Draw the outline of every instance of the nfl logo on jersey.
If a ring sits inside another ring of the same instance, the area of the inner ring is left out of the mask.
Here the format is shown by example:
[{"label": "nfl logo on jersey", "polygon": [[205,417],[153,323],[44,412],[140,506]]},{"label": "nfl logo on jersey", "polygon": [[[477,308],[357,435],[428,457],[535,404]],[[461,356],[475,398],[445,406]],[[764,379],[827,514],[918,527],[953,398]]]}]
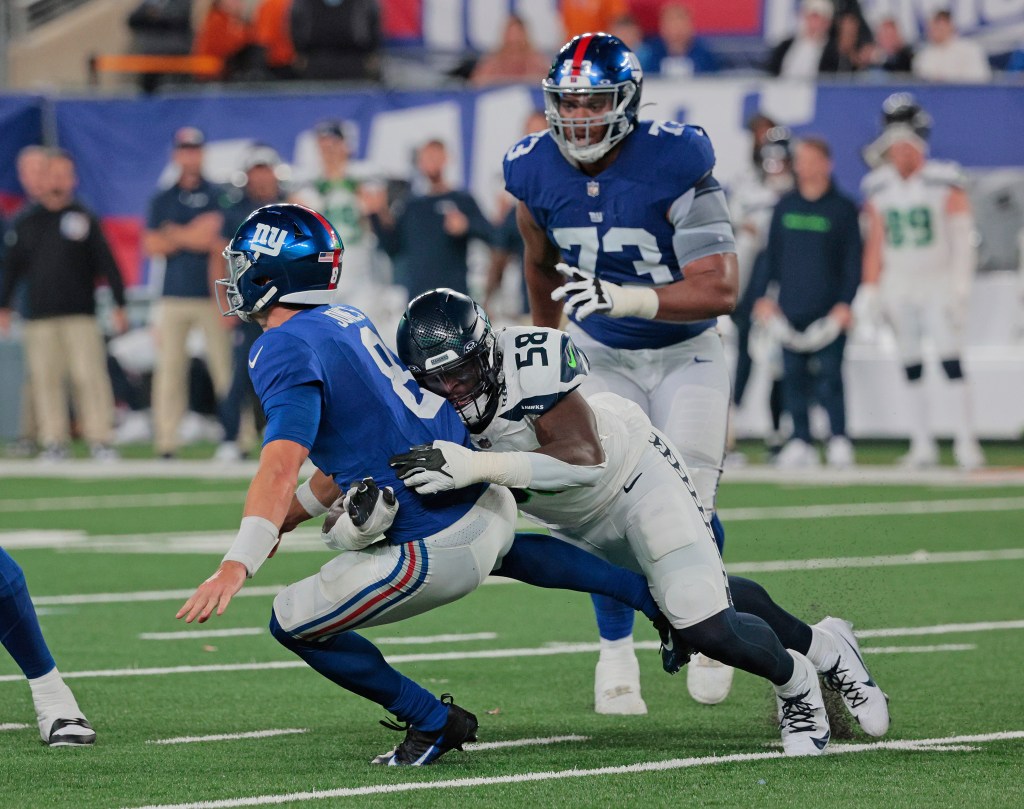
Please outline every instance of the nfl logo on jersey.
[{"label": "nfl logo on jersey", "polygon": [[599,195],[600,191],[600,184],[596,181],[589,181],[586,186],[587,192],[588,197],[595,197]]}]

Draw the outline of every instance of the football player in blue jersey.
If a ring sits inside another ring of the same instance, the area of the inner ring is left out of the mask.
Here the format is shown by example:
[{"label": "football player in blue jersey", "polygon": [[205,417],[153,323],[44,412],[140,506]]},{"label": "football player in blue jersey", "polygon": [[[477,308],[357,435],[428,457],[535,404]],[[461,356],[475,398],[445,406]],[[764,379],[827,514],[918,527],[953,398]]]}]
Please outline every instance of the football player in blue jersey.
[{"label": "football player in blue jersey", "polygon": [[[225,251],[230,277],[218,282],[225,290],[225,312],[260,324],[265,331],[252,346],[248,361],[250,375],[268,421],[258,468],[248,492],[238,535],[216,572],[197,589],[176,614],[188,622],[222,614],[241,587],[275,551],[281,534],[303,520],[329,512],[324,538],[329,547],[343,552],[313,575],[286,588],[276,596],[269,628],[276,639],[331,681],[388,709],[406,726],[405,740],[373,762],[391,765],[424,765],[476,738],[477,719],[444,694],[440,699],[391,667],[371,642],[350,630],[398,621],[455,600],[475,589],[492,570],[541,586],[602,592],[630,603],[655,620],[659,614],[642,576],[613,566],[556,539],[520,534],[513,545],[516,506],[511,493],[501,485],[482,484],[436,496],[421,496],[401,484],[387,460],[415,444],[444,440],[469,447],[468,432],[453,407],[444,398],[420,388],[362,311],[334,302],[343,248],[335,229],[319,213],[300,205],[279,205],[260,207],[244,221]],[[300,467],[308,456],[318,471],[296,490]],[[684,661],[663,657],[663,666],[677,669]]]},{"label": "football player in blue jersey", "polygon": [[[669,121],[638,120],[643,75],[636,55],[614,35],[588,33],[574,37],[560,50],[543,85],[549,130],[528,135],[509,150],[504,161],[506,189],[518,199],[517,218],[524,241],[524,268],[534,325],[558,328],[564,309],[574,341],[591,358],[592,372],[586,392],[611,391],[639,404],[682,454],[704,505],[713,510],[724,454],[731,382],[714,318],[732,312],[737,300],[737,267],[734,238],[724,194],[712,172],[716,158],[709,137],[700,127]],[[602,650],[595,677],[595,705],[599,713],[645,713],[632,641],[632,610],[595,596]],[[708,704],[720,701],[729,691],[732,671],[700,656],[688,667],[688,683],[693,697]],[[724,536],[716,516],[712,522],[720,547]]]}]

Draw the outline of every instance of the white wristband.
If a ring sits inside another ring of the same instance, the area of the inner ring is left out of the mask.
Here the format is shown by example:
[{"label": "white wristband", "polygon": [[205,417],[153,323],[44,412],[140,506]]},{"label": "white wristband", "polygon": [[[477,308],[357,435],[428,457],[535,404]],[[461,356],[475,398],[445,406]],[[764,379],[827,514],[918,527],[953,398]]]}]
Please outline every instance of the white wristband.
[{"label": "white wristband", "polygon": [[306,479],[295,491],[295,495],[299,503],[308,514],[312,517],[317,517],[327,513],[329,510],[329,506],[323,504],[316,496],[313,492],[310,483],[310,479]]},{"label": "white wristband", "polygon": [[613,295],[614,308],[610,314],[616,317],[636,317],[646,319],[654,319],[658,313],[660,302],[656,290],[648,286],[632,285],[620,286]]},{"label": "white wristband", "polygon": [[252,578],[274,549],[279,541],[279,527],[269,520],[256,516],[245,516],[241,521],[238,533],[231,547],[222,561],[235,561],[244,565],[247,572],[247,578]]}]

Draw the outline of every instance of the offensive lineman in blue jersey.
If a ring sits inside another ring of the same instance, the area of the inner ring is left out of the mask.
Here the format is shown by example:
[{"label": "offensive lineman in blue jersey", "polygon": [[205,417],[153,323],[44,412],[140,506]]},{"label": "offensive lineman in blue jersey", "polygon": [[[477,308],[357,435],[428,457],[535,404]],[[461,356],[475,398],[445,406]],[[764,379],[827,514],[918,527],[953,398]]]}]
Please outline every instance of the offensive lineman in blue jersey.
[{"label": "offensive lineman in blue jersey", "polygon": [[[258,469],[249,488],[239,533],[218,569],[179,610],[176,617],[203,622],[226,609],[232,597],[275,551],[281,534],[307,518],[330,512],[323,537],[328,546],[342,552],[317,573],[288,587],[276,596],[269,629],[276,639],[329,680],[384,707],[408,725],[405,741],[373,762],[391,765],[424,765],[476,738],[477,718],[443,695],[441,700],[388,665],[373,643],[350,630],[398,621],[455,600],[475,589],[492,570],[537,585],[611,594],[657,619],[659,614],[643,578],[547,537],[517,535],[513,546],[516,505],[507,487],[485,484],[433,497],[422,497],[401,484],[387,461],[391,456],[439,439],[470,447],[467,430],[453,407],[436,394],[421,390],[407,369],[385,345],[366,315],[351,306],[333,305],[343,247],[333,227],[318,213],[299,205],[268,205],[250,214],[224,252],[231,276],[218,283],[226,288],[227,313],[260,323],[264,330],[249,354],[250,375],[268,421]],[[679,647],[666,624],[658,628],[667,644],[662,666],[673,672],[684,663],[670,651]],[[295,491],[299,469],[308,456],[319,470]]]},{"label": "offensive lineman in blue jersey", "polygon": [[[730,380],[714,318],[731,312],[737,300],[738,278],[735,245],[724,194],[712,174],[715,158],[711,143],[703,129],[674,122],[637,120],[643,77],[637,57],[615,36],[588,33],[575,37],[560,50],[543,85],[549,130],[527,136],[510,149],[504,161],[506,189],[519,200],[516,217],[524,240],[524,268],[534,325],[558,328],[564,311],[570,317],[569,334],[591,359],[592,376],[584,392],[612,391],[639,404],[681,452],[704,504],[713,510],[725,449]],[[595,707],[599,713],[645,713],[632,641],[632,611],[606,598],[594,596],[602,649],[595,676]],[[694,698],[710,704],[725,698],[731,685],[731,670],[699,655],[688,668],[688,685]],[[716,516],[712,522],[720,548],[725,535]]]}]

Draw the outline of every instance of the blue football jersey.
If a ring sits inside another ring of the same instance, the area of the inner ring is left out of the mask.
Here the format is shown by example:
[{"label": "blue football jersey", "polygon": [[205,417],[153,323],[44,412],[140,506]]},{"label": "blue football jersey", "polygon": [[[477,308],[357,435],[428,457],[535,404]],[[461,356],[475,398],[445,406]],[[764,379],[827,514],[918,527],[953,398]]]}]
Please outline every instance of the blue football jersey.
[{"label": "blue football jersey", "polygon": [[[616,161],[595,177],[589,177],[567,160],[547,131],[526,136],[506,153],[504,164],[506,190],[525,203],[537,223],[559,249],[563,261],[618,284],[666,285],[683,278],[682,266],[706,255],[736,251],[721,189],[711,174],[715,160],[712,144],[702,128],[674,122],[639,121],[634,132],[625,138]],[[595,314],[579,322],[580,327],[598,341],[616,348],[657,348],[687,340],[714,325],[714,320],[683,324]],[[721,198],[710,215],[698,199],[714,192]]]},{"label": "blue football jersey", "polygon": [[323,389],[320,423],[309,455],[314,464],[343,488],[370,475],[380,487],[392,486],[401,505],[386,537],[395,544],[417,540],[448,527],[466,513],[485,488],[481,485],[424,498],[401,483],[387,462],[391,456],[408,451],[410,447],[442,439],[470,447],[468,432],[454,408],[443,398],[420,388],[402,362],[386,347],[370,320],[362,311],[350,306],[323,306],[298,313],[283,324],[265,332],[254,344],[249,355],[250,377],[261,402],[296,386],[313,384]]}]

